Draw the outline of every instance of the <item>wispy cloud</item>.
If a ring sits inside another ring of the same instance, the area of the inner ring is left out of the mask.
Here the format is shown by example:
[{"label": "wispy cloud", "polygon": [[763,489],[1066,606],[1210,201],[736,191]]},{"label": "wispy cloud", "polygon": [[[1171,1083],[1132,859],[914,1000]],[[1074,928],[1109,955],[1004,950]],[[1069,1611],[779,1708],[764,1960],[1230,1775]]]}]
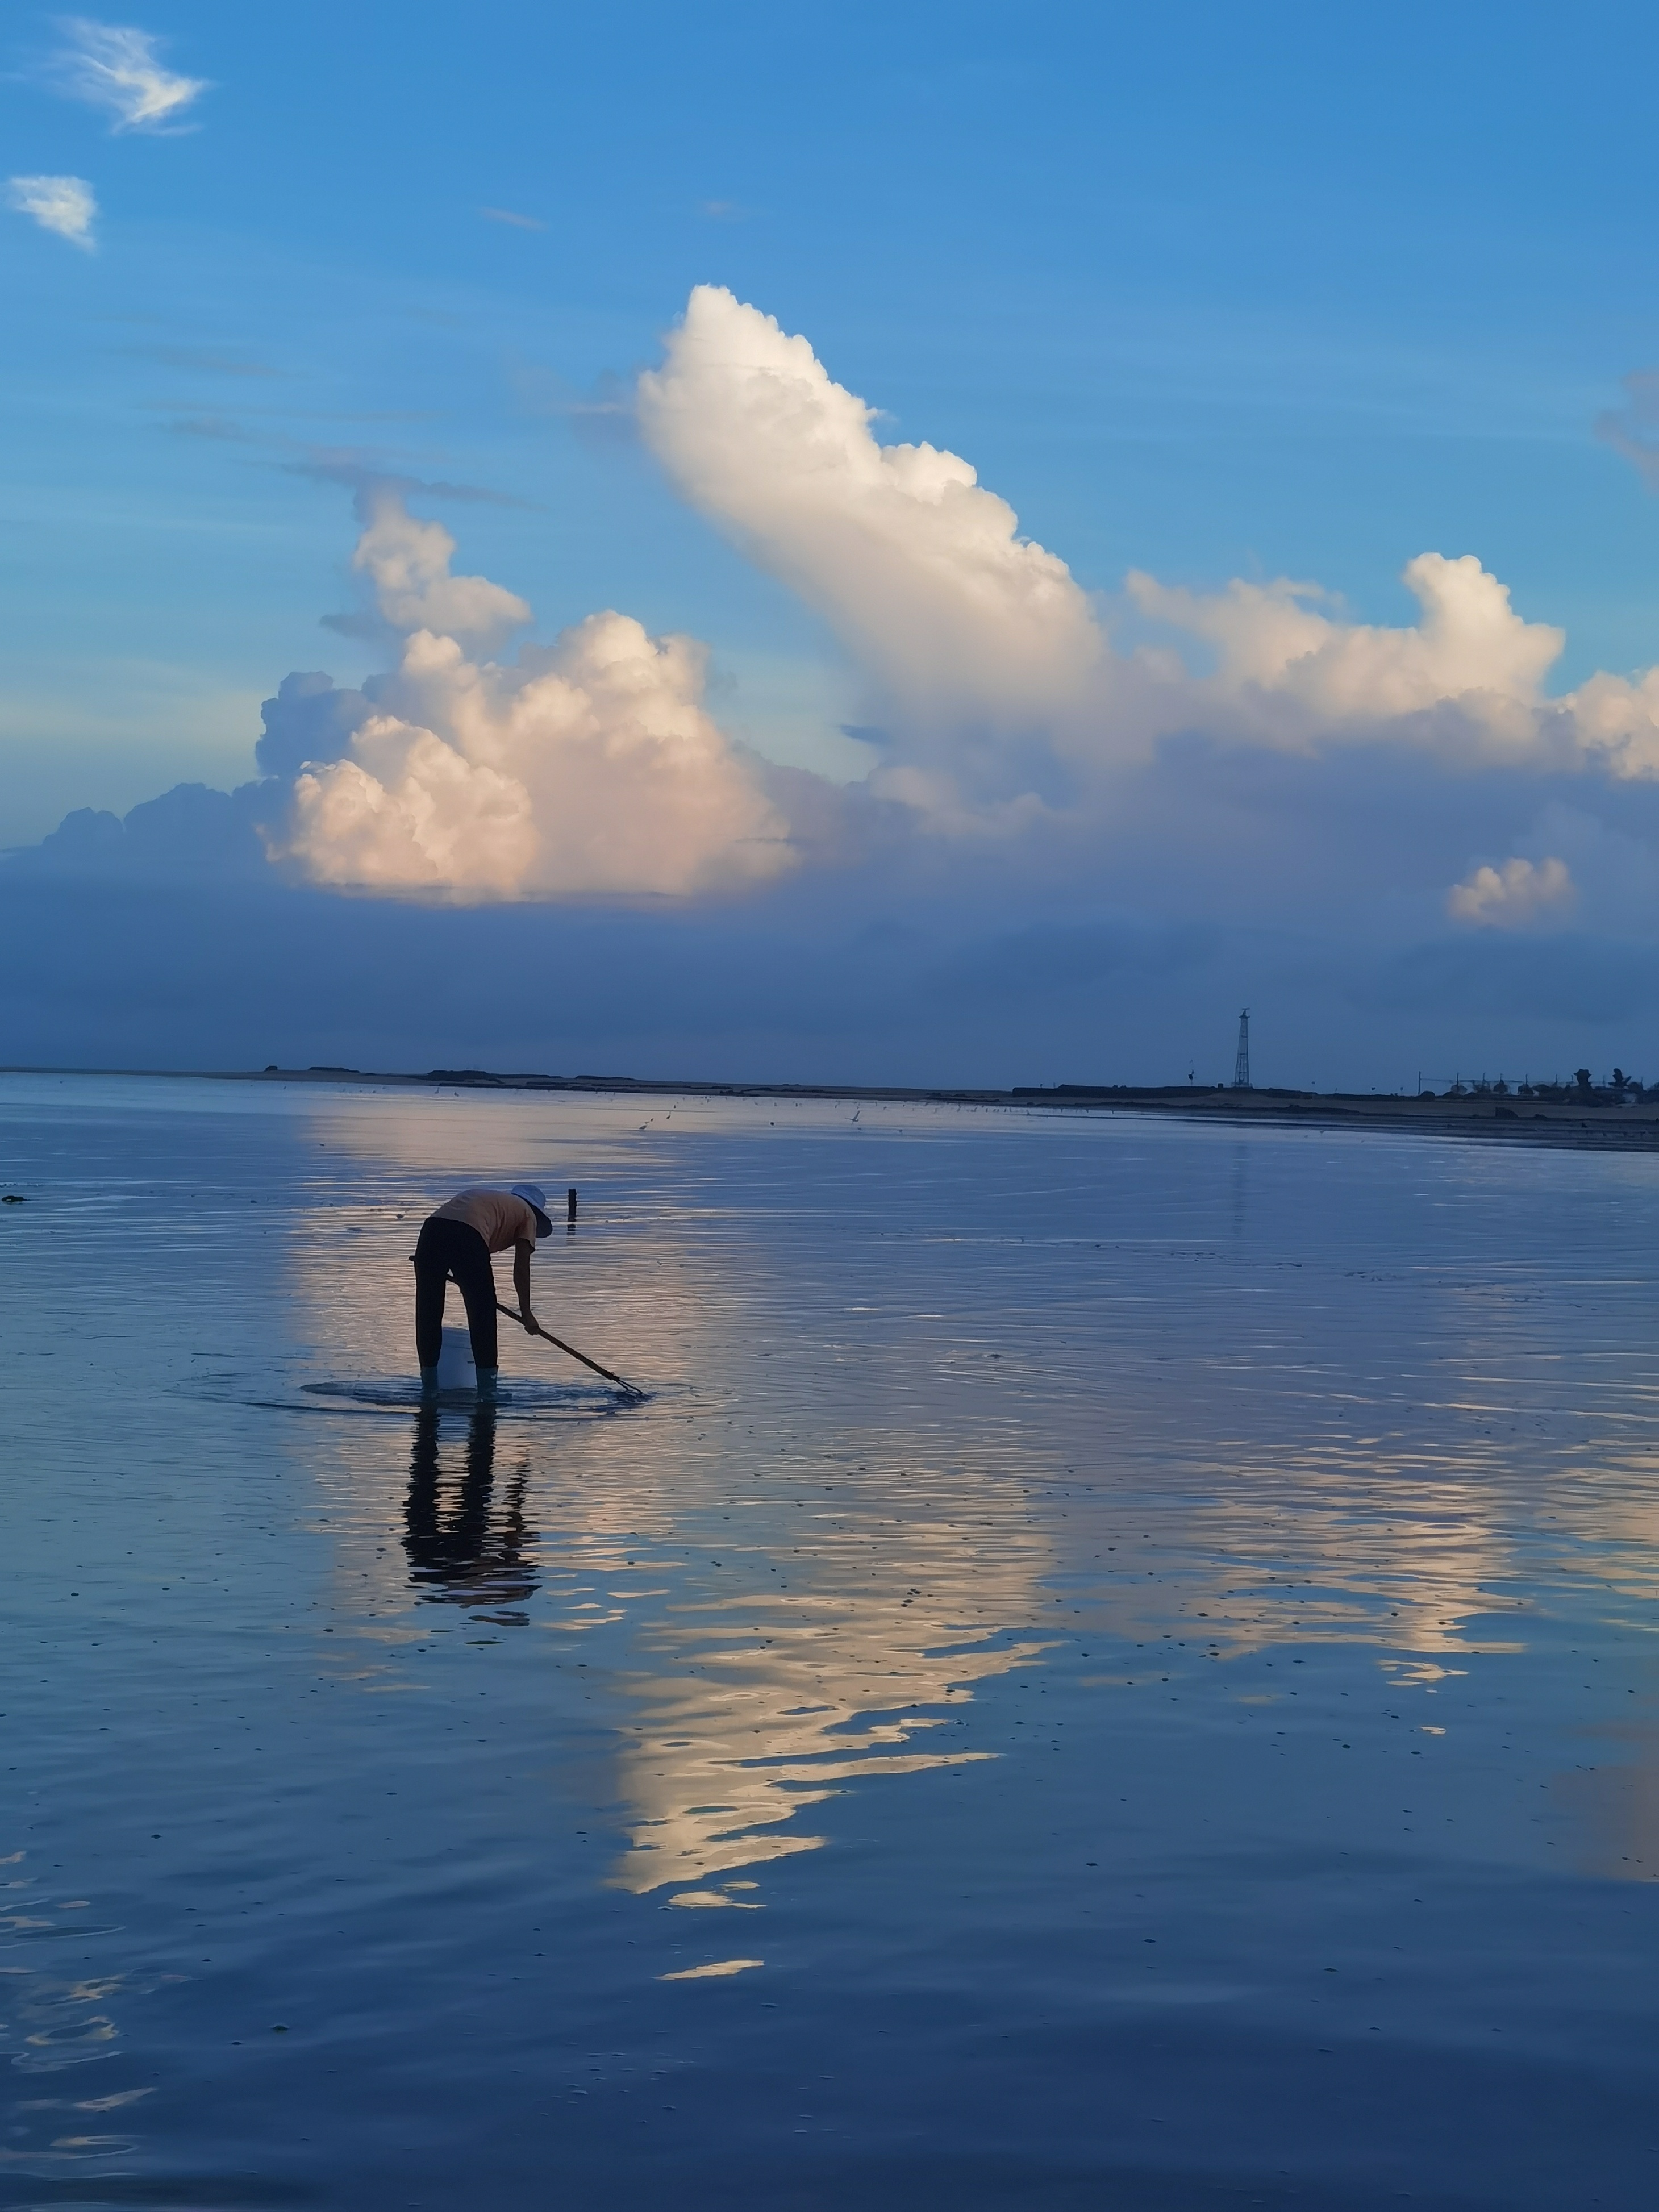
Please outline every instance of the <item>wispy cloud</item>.
[{"label": "wispy cloud", "polygon": [[185,76],[164,67],[158,58],[159,40],[155,35],[135,27],[109,25],[89,19],[70,16],[61,25],[69,43],[52,57],[47,70],[49,81],[65,95],[106,110],[113,116],[112,131],[164,133],[179,129],[182,116],[210,87],[208,82]]},{"label": "wispy cloud", "polygon": [[523,229],[538,232],[546,230],[547,225],[544,221],[514,211],[490,207],[481,207],[478,211],[482,216],[493,222]]},{"label": "wispy cloud", "polygon": [[70,175],[24,175],[9,178],[7,185],[8,204],[12,210],[29,216],[44,228],[86,250],[94,250],[91,226],[99,210],[92,188],[85,179]]},{"label": "wispy cloud", "polygon": [[1659,441],[1656,441],[1656,428],[1659,424],[1659,372],[1650,368],[1632,373],[1622,380],[1627,400],[1623,410],[1602,411],[1595,419],[1593,428],[1597,438],[1617,452],[1636,469],[1650,491],[1659,491]]},{"label": "wispy cloud", "polygon": [[177,419],[167,426],[173,434],[221,442],[260,446],[272,442],[268,437],[224,417],[200,416]]},{"label": "wispy cloud", "polygon": [[611,371],[604,371],[588,388],[576,386],[539,364],[509,356],[507,373],[520,404],[530,412],[567,418],[586,443],[631,443],[639,434],[635,392],[637,374],[625,380]]},{"label": "wispy cloud", "polygon": [[387,468],[385,457],[363,449],[313,449],[302,459],[289,464],[287,472],[347,487],[356,495],[369,500],[415,496],[539,512],[539,503],[488,487],[445,479],[425,479]]},{"label": "wispy cloud", "polygon": [[153,346],[125,349],[135,357],[150,360],[173,368],[240,379],[277,379],[283,373],[264,362],[189,347]]}]

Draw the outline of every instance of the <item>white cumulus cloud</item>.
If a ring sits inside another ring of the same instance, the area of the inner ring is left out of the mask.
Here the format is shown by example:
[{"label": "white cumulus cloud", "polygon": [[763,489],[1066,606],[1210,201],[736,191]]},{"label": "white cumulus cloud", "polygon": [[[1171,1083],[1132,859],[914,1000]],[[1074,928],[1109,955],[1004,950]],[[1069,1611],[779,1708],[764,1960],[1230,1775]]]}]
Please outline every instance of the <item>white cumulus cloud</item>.
[{"label": "white cumulus cloud", "polygon": [[1455,919],[1482,927],[1516,927],[1571,906],[1577,894],[1565,861],[1553,856],[1537,862],[1516,857],[1505,860],[1499,868],[1484,864],[1448,893],[1447,911]]},{"label": "white cumulus cloud", "polygon": [[380,614],[392,628],[404,634],[423,629],[460,638],[485,647],[532,621],[532,611],[523,599],[481,576],[452,575],[449,568],[456,541],[441,524],[412,517],[395,492],[375,487],[360,497],[360,516],[365,525],[353,556],[352,569],[369,581]]},{"label": "white cumulus cloud", "polygon": [[73,176],[40,174],[12,176],[7,182],[8,205],[15,210],[29,216],[41,227],[90,252],[94,246],[91,228],[98,211],[94,191],[87,180]]},{"label": "white cumulus cloud", "polygon": [[1111,779],[1176,732],[1199,731],[1213,741],[1318,755],[1340,745],[1398,744],[1464,767],[1484,762],[1659,776],[1659,676],[1597,677],[1575,694],[1552,699],[1543,686],[1565,642],[1561,630],[1519,614],[1505,586],[1472,555],[1419,554],[1403,573],[1421,611],[1416,623],[1393,627],[1350,622],[1316,586],[1283,579],[1198,593],[1133,572],[1125,590],[1135,611],[1210,650],[1213,672],[1196,676],[1168,648],[1115,652],[1088,597],[1059,556],[1020,535],[1017,516],[962,458],[927,444],[880,444],[874,409],[831,378],[807,341],[721,288],[698,286],[666,342],[664,364],[639,379],[638,414],[643,435],[681,495],[829,621],[863,679],[882,759],[871,787],[946,835],[1013,834],[1042,817],[1109,804]]},{"label": "white cumulus cloud", "polygon": [[787,823],[763,787],[761,766],[729,741],[704,708],[704,649],[687,637],[653,638],[636,620],[612,611],[595,615],[562,634],[550,647],[526,647],[510,666],[471,658],[458,635],[528,619],[529,609],[484,579],[448,576],[449,533],[408,517],[392,494],[380,494],[358,547],[357,565],[374,580],[382,611],[407,632],[398,670],[370,685],[377,710],[352,732],[343,757],[307,766],[294,781],[291,817],[270,849],[315,882],[471,900],[618,895],[685,896],[741,888],[777,877],[794,864]]},{"label": "white cumulus cloud", "polygon": [[1629,678],[1599,672],[1556,704],[1559,712],[1566,720],[1573,745],[1585,764],[1599,766],[1618,780],[1659,780],[1659,669],[1649,669]]},{"label": "white cumulus cloud", "polygon": [[639,380],[641,430],[681,495],[828,620],[862,678],[883,761],[871,785],[943,834],[1011,834],[1042,818],[1109,805],[1112,780],[1176,733],[1316,757],[1352,745],[1402,746],[1463,769],[1486,763],[1659,779],[1659,672],[1595,676],[1574,692],[1552,697],[1544,686],[1565,644],[1562,630],[1516,611],[1506,586],[1472,554],[1419,553],[1403,570],[1420,614],[1398,627],[1352,622],[1317,585],[1283,579],[1198,593],[1133,571],[1124,589],[1134,611],[1209,651],[1212,672],[1197,676],[1167,647],[1115,651],[1090,599],[1060,557],[1020,535],[1016,515],[962,458],[926,444],[880,445],[874,408],[832,380],[807,341],[721,288],[698,286],[666,342],[664,364]]},{"label": "white cumulus cloud", "polygon": [[1540,704],[1543,679],[1565,647],[1565,634],[1556,628],[1526,622],[1512,610],[1507,588],[1471,555],[1451,558],[1429,551],[1408,562],[1403,578],[1422,610],[1417,624],[1397,628],[1343,623],[1318,611],[1319,587],[1281,579],[1263,586],[1234,580],[1219,593],[1206,596],[1166,586],[1135,571],[1126,586],[1139,611],[1210,643],[1218,655],[1212,690],[1235,701],[1256,702],[1273,732],[1304,741],[1334,724],[1376,725],[1456,702],[1466,702],[1473,717],[1524,746],[1535,736],[1529,712]]},{"label": "white cumulus cloud", "polygon": [[807,342],[723,289],[699,285],[667,343],[664,366],[640,378],[638,413],[645,438],[682,494],[825,617],[898,715],[914,726],[1024,731],[1071,709],[1097,677],[1103,642],[1084,593],[1060,559],[1019,535],[1014,510],[980,483],[969,462],[929,444],[879,445],[866,402],[832,380]]},{"label": "white cumulus cloud", "polygon": [[1422,608],[1417,624],[1393,627],[1354,623],[1320,611],[1330,599],[1317,586],[1281,579],[1262,585],[1235,580],[1217,594],[1197,594],[1132,572],[1125,587],[1137,610],[1212,647],[1216,671],[1194,687],[1182,711],[1217,737],[1311,753],[1355,742],[1405,744],[1449,761],[1603,773],[1619,781],[1659,779],[1659,668],[1626,677],[1597,672],[1572,692],[1550,696],[1544,682],[1566,643],[1560,628],[1525,619],[1513,609],[1508,589],[1472,555],[1450,557],[1428,551],[1407,562],[1402,578]]},{"label": "white cumulus cloud", "polygon": [[166,132],[179,127],[179,119],[209,88],[207,81],[191,78],[167,69],[159,60],[157,36],[139,29],[76,17],[63,22],[70,43],[52,58],[50,78],[67,95],[106,110],[112,115],[114,131]]}]

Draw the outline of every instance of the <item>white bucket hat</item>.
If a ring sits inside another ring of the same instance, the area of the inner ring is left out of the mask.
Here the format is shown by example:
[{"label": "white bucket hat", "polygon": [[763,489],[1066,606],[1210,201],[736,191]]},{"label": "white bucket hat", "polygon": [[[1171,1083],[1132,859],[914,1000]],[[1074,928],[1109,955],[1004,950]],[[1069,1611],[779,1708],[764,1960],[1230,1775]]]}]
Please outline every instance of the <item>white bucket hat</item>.
[{"label": "white bucket hat", "polygon": [[511,1194],[518,1196],[531,1206],[536,1216],[538,1233],[542,1237],[552,1235],[552,1223],[547,1212],[547,1201],[544,1192],[540,1186],[526,1182],[511,1186]]}]

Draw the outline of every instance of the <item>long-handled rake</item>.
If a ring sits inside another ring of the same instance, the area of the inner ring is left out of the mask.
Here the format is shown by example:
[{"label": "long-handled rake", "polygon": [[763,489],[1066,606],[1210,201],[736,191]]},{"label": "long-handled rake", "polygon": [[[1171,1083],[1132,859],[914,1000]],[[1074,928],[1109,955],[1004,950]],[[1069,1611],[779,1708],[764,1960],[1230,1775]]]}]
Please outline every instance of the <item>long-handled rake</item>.
[{"label": "long-handled rake", "polygon": [[[592,1371],[615,1384],[631,1398],[643,1400],[647,1395],[643,1389],[589,1358],[538,1325],[533,1333],[539,1335]],[[522,1326],[522,1316],[497,1299],[497,1310]]]}]

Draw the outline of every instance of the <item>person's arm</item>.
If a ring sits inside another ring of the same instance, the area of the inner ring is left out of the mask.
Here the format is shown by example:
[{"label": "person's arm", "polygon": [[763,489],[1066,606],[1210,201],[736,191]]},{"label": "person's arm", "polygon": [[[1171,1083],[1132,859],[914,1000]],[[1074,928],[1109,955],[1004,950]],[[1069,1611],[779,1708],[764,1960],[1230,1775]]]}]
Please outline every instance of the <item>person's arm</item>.
[{"label": "person's arm", "polygon": [[514,1245],[514,1283],[520,1310],[520,1317],[526,1331],[536,1334],[539,1327],[531,1304],[530,1276],[530,1262],[534,1246],[529,1242],[519,1241]]}]

